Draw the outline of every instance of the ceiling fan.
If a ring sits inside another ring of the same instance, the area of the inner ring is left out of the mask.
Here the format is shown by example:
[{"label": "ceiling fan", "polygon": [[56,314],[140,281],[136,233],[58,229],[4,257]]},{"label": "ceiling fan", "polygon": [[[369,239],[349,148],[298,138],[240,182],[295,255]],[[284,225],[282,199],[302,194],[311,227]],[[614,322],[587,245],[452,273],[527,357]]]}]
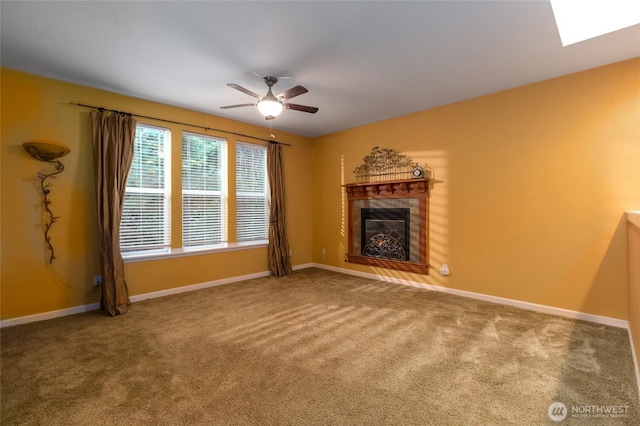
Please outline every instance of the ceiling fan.
[{"label": "ceiling fan", "polygon": [[267,76],[262,78],[268,87],[268,91],[265,96],[261,96],[239,85],[231,83],[226,85],[254,97],[258,99],[257,103],[252,103],[224,106],[220,107],[223,109],[251,106],[256,106],[262,115],[268,120],[274,119],[281,113],[284,108],[310,113],[316,113],[319,108],[285,102],[287,100],[308,92],[305,87],[298,85],[287,90],[275,97],[272,92],[272,87],[277,83],[278,79],[274,77]]}]

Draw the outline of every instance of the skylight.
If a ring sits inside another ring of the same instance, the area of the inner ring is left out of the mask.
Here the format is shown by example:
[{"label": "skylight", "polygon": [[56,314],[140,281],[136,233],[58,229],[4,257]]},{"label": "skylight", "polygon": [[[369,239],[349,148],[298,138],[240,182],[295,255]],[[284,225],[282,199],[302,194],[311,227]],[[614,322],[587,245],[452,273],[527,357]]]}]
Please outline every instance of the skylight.
[{"label": "skylight", "polygon": [[640,24],[640,1],[636,0],[550,0],[563,47],[569,45],[635,25]]}]

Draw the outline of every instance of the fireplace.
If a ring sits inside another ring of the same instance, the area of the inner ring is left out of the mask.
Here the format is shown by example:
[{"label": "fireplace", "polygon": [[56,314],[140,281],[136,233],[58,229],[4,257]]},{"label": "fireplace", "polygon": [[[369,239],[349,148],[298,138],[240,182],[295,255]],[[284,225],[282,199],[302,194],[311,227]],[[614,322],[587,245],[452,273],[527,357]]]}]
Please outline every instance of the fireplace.
[{"label": "fireplace", "polygon": [[406,261],[410,259],[410,208],[361,208],[361,252],[362,256]]},{"label": "fireplace", "polygon": [[408,180],[348,184],[344,186],[348,197],[348,219],[349,227],[347,261],[376,267],[380,267],[424,274],[428,274],[428,213],[429,181],[428,177]]}]

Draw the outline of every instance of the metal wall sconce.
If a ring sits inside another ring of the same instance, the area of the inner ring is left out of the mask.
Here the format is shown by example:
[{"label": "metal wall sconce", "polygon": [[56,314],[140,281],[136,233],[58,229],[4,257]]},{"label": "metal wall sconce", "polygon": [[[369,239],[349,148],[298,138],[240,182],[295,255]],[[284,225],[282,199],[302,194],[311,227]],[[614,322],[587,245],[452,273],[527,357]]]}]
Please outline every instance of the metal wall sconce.
[{"label": "metal wall sconce", "polygon": [[40,180],[40,185],[43,196],[43,207],[49,218],[48,222],[45,226],[44,235],[46,243],[50,251],[49,263],[51,264],[55,258],[54,251],[49,234],[50,229],[59,217],[54,216],[50,208],[51,201],[49,198],[51,183],[46,180],[54,178],[65,169],[63,165],[58,159],[70,153],[70,148],[60,143],[54,141],[38,140],[26,142],[22,145],[26,152],[34,158],[41,161],[49,162],[55,165],[54,171],[48,174],[38,173],[37,175]]}]

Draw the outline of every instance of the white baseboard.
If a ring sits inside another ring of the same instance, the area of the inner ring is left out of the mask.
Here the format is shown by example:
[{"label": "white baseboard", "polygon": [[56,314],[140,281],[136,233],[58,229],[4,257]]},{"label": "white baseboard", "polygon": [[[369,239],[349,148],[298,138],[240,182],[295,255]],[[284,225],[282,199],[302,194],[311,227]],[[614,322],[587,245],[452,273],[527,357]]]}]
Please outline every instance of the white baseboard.
[{"label": "white baseboard", "polygon": [[316,267],[316,264],[312,263],[306,263],[308,264],[304,264],[293,266],[292,268],[294,271],[304,269],[310,268],[312,267]]},{"label": "white baseboard", "polygon": [[[133,296],[130,297],[131,302],[134,302],[177,294],[223,285],[252,279],[265,277],[272,275],[271,270],[262,272],[216,280],[197,284],[184,286],[160,291]],[[315,266],[311,263],[298,265],[292,267],[293,271],[308,268]]]},{"label": "white baseboard", "polygon": [[212,287],[258,278],[265,277],[271,275],[271,271],[265,271],[246,275],[238,276],[217,280],[191,285],[184,286],[148,293],[146,293],[130,297],[131,302],[138,302],[144,300],[168,296]]},{"label": "white baseboard", "polygon": [[[130,301],[134,302],[187,292],[227,284],[271,275],[270,271],[263,272],[239,276],[207,282],[179,287],[165,290],[138,295],[130,296]],[[40,321],[92,311],[100,309],[100,303],[94,303],[75,307],[20,317],[0,321],[0,328]]]},{"label": "white baseboard", "polygon": [[[314,263],[308,263],[294,266],[292,270],[299,270],[314,267],[331,271],[373,279],[453,294],[459,296],[512,306],[534,311],[550,314],[628,329],[628,321],[536,304],[460,290],[395,278]],[[257,273],[233,277],[143,294],[129,297],[134,302],[197,290],[271,275],[270,270]],[[0,328],[44,320],[100,309],[100,303],[95,303],[75,307],[15,318],[0,321]]]},{"label": "white baseboard", "polygon": [[549,314],[611,326],[628,329],[629,325],[628,321],[559,308],[493,296],[461,290],[448,288],[436,285],[420,283],[412,281],[368,273],[320,264],[313,264],[313,267],[356,276],[411,286],[455,295],[499,304],[511,306],[533,311]]},{"label": "white baseboard", "polygon": [[100,303],[89,304],[75,307],[52,311],[9,319],[0,321],[0,328],[40,321],[87,312],[100,309]]}]

